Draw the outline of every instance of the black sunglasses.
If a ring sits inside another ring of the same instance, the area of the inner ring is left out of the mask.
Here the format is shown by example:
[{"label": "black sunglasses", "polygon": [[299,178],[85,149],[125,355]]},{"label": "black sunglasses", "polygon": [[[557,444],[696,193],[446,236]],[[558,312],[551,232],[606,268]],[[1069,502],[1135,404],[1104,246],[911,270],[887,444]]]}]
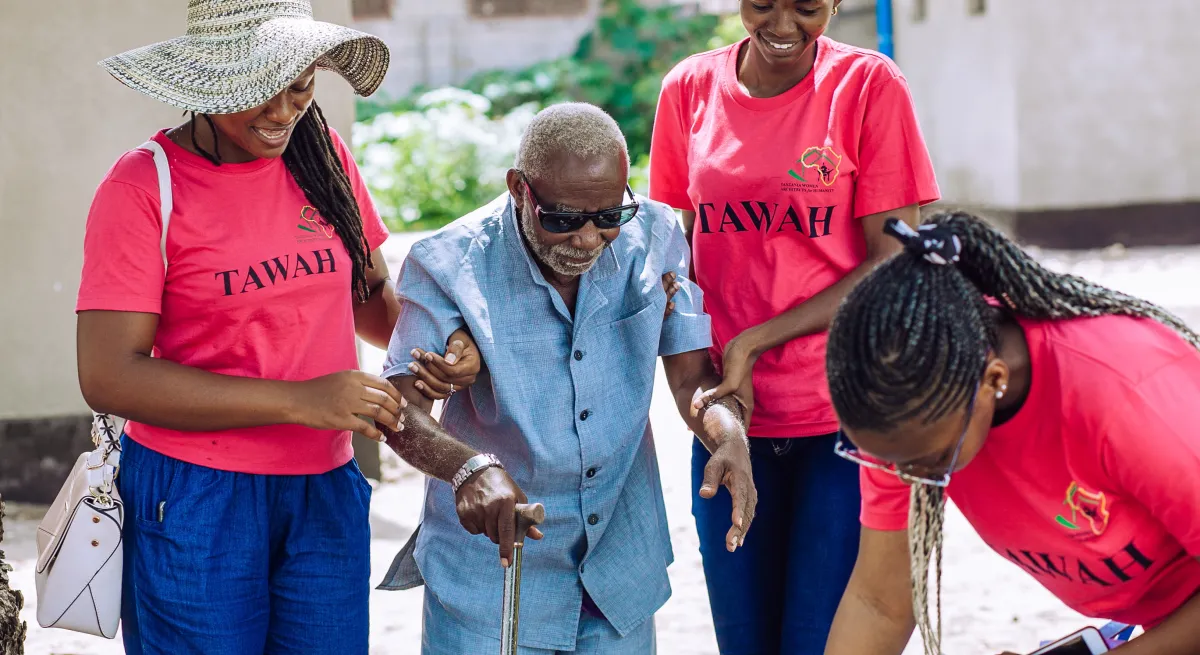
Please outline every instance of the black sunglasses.
[{"label": "black sunglasses", "polygon": [[588,221],[592,221],[601,230],[617,228],[627,223],[635,217],[640,207],[628,183],[625,188],[631,203],[597,212],[568,212],[548,211],[542,208],[542,203],[535,193],[527,178],[522,176],[523,181],[535,213],[543,228],[548,232],[560,234],[576,231],[584,227]]}]

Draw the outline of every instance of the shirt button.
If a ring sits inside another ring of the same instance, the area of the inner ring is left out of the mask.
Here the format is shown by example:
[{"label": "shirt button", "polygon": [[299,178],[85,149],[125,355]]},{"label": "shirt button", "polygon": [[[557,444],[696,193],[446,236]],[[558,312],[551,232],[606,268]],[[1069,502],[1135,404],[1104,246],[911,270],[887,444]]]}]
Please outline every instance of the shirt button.
[{"label": "shirt button", "polygon": [[600,521],[599,517],[595,514],[591,514],[588,518],[589,525],[596,525]]},{"label": "shirt button", "polygon": [[591,478],[595,477],[596,473],[597,472],[595,468],[589,468],[586,472],[586,476],[587,478]]},{"label": "shirt button", "polygon": [[579,417],[581,421],[585,421],[589,418],[590,414],[590,410],[584,410],[580,413]]},{"label": "shirt button", "polygon": [[584,356],[582,351],[579,350],[575,350],[573,355],[575,360],[577,361],[581,361],[582,360]]}]

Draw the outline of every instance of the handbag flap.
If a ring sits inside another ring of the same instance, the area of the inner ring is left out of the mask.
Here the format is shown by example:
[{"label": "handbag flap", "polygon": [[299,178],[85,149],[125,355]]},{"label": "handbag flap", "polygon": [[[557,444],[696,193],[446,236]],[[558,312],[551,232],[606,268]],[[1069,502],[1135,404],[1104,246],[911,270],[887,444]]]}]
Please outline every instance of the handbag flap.
[{"label": "handbag flap", "polygon": [[49,562],[52,554],[58,547],[58,543],[65,531],[72,514],[83,497],[89,495],[86,470],[88,459],[90,452],[84,452],[79,456],[68,477],[54,501],[38,525],[37,537],[38,545],[38,555],[36,571],[41,572]]},{"label": "handbag flap", "polygon": [[48,552],[45,566],[40,556],[35,579],[38,601],[39,622],[51,624],[64,614],[92,582],[96,575],[114,556],[121,558],[123,509],[122,503],[118,500],[110,507],[99,506],[90,496],[80,501],[71,513],[69,521]]}]

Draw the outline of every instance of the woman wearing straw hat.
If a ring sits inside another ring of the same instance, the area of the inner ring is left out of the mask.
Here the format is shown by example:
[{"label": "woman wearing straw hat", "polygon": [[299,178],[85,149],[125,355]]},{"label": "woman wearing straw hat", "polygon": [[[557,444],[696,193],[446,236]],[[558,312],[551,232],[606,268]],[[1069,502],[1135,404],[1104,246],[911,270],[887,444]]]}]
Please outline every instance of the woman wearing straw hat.
[{"label": "woman wearing straw hat", "polygon": [[[129,418],[118,484],[126,505],[122,623],[128,653],[367,653],[370,488],[352,459],[351,430],[381,439],[380,427],[401,428],[403,399],[386,380],[358,371],[354,334],[385,348],[400,310],[379,247],[388,235],[345,144],[328,126],[313,99],[315,68],[335,70],[362,96],[375,92],[387,68],[390,54],[378,38],[312,19],[309,0],[190,0],[186,36],[124,53],[101,63],[115,78],[140,92],[190,112],[188,120],[120,158],[96,190],[87,225],[83,274],[78,300],[78,361],[82,392],[92,408]],[[465,334],[449,360],[449,381],[461,385],[472,380],[480,358],[464,356]],[[155,155],[160,149],[168,164],[173,211],[162,221]],[[422,444],[430,453],[410,452],[413,444],[391,444],[421,468],[444,444]]]}]

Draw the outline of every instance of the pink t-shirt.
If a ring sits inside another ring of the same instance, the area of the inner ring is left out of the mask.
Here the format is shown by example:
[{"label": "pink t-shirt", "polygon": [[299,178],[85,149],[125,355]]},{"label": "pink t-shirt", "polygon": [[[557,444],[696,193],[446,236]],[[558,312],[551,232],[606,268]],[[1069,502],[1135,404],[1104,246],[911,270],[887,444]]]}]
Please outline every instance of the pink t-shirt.
[{"label": "pink t-shirt", "polygon": [[[158,357],[214,373],[266,379],[299,381],[357,367],[350,260],[340,238],[310,205],[280,158],[217,166],[177,145],[160,132],[152,138],[164,147],[170,163],[174,205],[166,247],[169,264],[165,277],[160,247],[161,229],[159,190],[152,155],[144,150],[131,150],[116,162],[96,191],[87,222],[82,277],[76,310],[110,310],[160,314],[153,353]],[[125,430],[133,440],[167,456],[212,468],[256,474],[312,474],[326,472],[352,459],[350,433],[291,425],[278,425],[203,433],[183,432],[130,422]],[[388,236],[347,147],[335,133],[331,136],[352,183],[370,249],[377,249]]]},{"label": "pink t-shirt", "polygon": [[[1154,321],[1122,316],[1045,322],[1022,322],[1031,353],[1032,383],[1028,399],[1014,418],[991,431],[981,452],[963,469],[952,476],[947,494],[989,546],[1034,577],[1072,609],[1089,616],[1148,626],[1161,622],[1200,589],[1200,477],[1200,353],[1170,329]],[[879,530],[903,530],[907,524],[909,488],[892,474],[864,468],[861,473],[863,526]]]},{"label": "pink t-shirt", "polygon": [[[792,89],[772,98],[752,98],[738,84],[736,71],[739,48],[748,42],[692,56],[679,64],[664,80],[652,138],[649,196],[679,209],[697,211],[693,232],[694,272],[712,319],[714,361],[720,366],[724,346],[742,331],[772,319],[835,284],[865,260],[866,249],[861,217],[940,198],[906,81],[893,62],[876,52],[853,47],[820,37],[814,70]],[[760,356],[753,373],[756,407],[749,434],[768,437],[810,436],[833,433],[838,426],[827,388],[824,359],[826,333],[797,338]]]}]

